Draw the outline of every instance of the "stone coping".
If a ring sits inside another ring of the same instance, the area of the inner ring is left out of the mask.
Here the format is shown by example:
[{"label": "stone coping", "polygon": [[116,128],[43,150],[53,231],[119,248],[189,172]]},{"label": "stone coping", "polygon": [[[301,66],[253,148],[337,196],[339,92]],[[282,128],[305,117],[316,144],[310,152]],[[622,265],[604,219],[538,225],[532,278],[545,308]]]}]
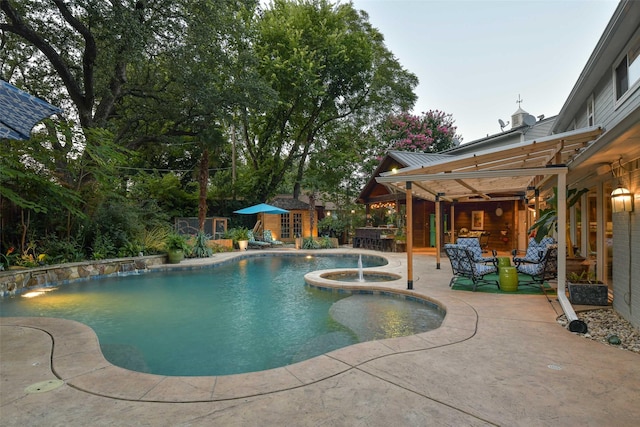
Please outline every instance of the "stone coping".
[{"label": "stone coping", "polygon": [[[97,395],[124,400],[151,402],[210,402],[249,397],[302,387],[346,372],[370,361],[402,353],[416,352],[444,346],[467,340],[475,334],[478,320],[476,311],[468,304],[458,299],[442,294],[436,299],[416,291],[402,290],[402,279],[392,282],[358,284],[357,288],[388,293],[410,295],[433,303],[445,311],[446,315],[440,327],[434,330],[410,336],[365,342],[342,348],[311,359],[282,367],[258,372],[218,376],[166,376],[136,372],[115,366],[106,360],[102,354],[96,334],[91,328],[79,322],[56,318],[12,317],[0,318],[0,326],[20,327],[40,330],[52,337],[51,369],[57,377],[73,388]],[[399,273],[401,263],[390,261],[388,265],[371,269]],[[223,257],[229,261],[251,255],[240,254]],[[196,260],[186,267],[212,263]],[[336,287],[344,286],[339,283],[330,285]],[[343,282],[351,288],[353,283]],[[258,253],[267,255],[265,250]]]}]

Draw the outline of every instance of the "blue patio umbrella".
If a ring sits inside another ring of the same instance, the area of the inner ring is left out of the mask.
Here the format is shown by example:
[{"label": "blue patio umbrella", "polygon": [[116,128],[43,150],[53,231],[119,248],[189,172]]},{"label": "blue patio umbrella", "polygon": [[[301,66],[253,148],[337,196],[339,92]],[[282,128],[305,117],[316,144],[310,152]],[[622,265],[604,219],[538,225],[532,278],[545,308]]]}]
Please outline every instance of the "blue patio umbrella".
[{"label": "blue patio umbrella", "polygon": [[31,129],[40,121],[54,114],[63,112],[60,108],[54,106],[38,98],[33,96],[0,79],[0,138],[20,140],[26,140],[30,138]]},{"label": "blue patio umbrella", "polygon": [[289,213],[289,211],[264,203],[259,204],[255,205],[235,211],[233,213],[244,214],[261,214],[259,213],[268,214],[282,214]]}]

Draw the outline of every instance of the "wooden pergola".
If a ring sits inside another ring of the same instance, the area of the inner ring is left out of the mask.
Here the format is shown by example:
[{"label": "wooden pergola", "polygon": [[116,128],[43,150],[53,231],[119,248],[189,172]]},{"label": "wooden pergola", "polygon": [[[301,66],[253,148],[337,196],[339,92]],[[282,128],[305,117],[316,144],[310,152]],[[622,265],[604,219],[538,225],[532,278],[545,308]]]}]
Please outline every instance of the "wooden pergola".
[{"label": "wooden pergola", "polygon": [[[536,140],[507,145],[496,149],[483,150],[419,167],[410,167],[385,173],[375,179],[379,182],[397,191],[406,192],[407,218],[407,267],[408,289],[413,289],[412,206],[412,198],[417,197],[435,202],[436,212],[436,266],[440,269],[441,239],[440,225],[441,221],[440,201],[498,200],[505,194],[521,193],[524,197],[525,192],[540,188],[552,179],[559,188],[566,188],[567,164],[582,151],[604,131],[600,125],[541,138]],[[558,298],[569,320],[575,320],[577,317],[566,297],[566,257],[560,256],[558,260]],[[566,191],[558,191],[558,227],[567,227],[566,205]],[[558,233],[558,253],[562,254],[566,253],[566,233]]]}]

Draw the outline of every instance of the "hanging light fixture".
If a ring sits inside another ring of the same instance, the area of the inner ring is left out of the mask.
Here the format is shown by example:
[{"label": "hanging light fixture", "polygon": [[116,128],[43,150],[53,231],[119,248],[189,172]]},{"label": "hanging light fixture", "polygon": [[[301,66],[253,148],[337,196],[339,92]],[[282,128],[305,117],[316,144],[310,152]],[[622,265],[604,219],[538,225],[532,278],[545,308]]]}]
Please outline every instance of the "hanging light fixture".
[{"label": "hanging light fixture", "polygon": [[622,164],[622,157],[618,161],[618,172],[616,173],[612,163],[611,168],[612,173],[618,182],[618,187],[611,192],[612,213],[625,212],[633,212],[633,204],[634,194],[622,185],[622,174],[624,171]]},{"label": "hanging light fixture", "polygon": [[633,194],[626,188],[620,186],[611,193],[612,213],[625,212],[633,212]]}]

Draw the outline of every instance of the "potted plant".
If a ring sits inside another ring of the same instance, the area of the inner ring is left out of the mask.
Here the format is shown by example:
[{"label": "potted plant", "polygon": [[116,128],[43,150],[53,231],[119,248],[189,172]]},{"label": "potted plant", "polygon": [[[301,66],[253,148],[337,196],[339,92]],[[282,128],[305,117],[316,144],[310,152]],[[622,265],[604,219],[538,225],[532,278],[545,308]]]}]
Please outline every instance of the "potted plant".
[{"label": "potted plant", "polygon": [[169,263],[174,264],[178,263],[184,259],[185,254],[187,254],[189,250],[186,237],[178,233],[174,232],[170,232],[167,236],[165,242],[167,253]]},{"label": "potted plant", "polygon": [[608,305],[608,286],[602,282],[595,279],[595,274],[591,271],[584,271],[578,274],[574,272],[568,274],[567,278],[569,293],[569,299],[572,304],[595,305]]},{"label": "potted plant", "polygon": [[235,246],[236,244],[240,251],[241,250],[246,250],[248,246],[249,240],[249,230],[244,227],[235,228],[229,231]]},{"label": "potted plant", "polygon": [[[546,236],[550,236],[558,232],[557,225],[558,212],[557,205],[558,196],[557,187],[554,187],[553,194],[547,201],[548,208],[541,210],[539,218],[536,221],[529,229],[530,233],[535,231],[535,239],[538,243]],[[588,261],[584,258],[576,255],[570,236],[569,227],[565,230],[566,235],[567,249],[567,273],[574,272],[579,274],[584,271],[588,271],[589,265]],[[571,189],[567,191],[567,223],[570,223],[569,214],[569,208],[576,204],[584,193],[589,191],[585,188],[580,190],[576,189]]]}]

